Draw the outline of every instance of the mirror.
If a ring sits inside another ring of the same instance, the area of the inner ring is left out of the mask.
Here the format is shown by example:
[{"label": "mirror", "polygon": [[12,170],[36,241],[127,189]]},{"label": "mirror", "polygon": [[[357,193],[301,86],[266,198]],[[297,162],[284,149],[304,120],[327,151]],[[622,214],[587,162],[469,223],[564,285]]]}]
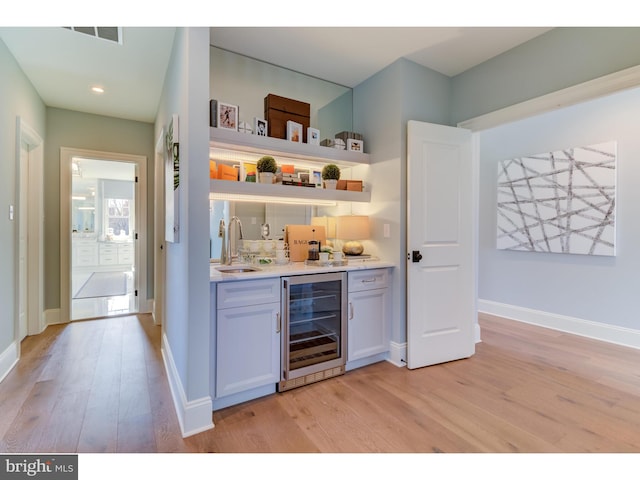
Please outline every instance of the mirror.
[{"label": "mirror", "polygon": [[310,104],[310,126],[320,130],[320,139],[334,138],[336,133],[353,130],[353,112],[352,89],[344,86],[306,75],[212,46],[210,50],[210,98],[230,103],[239,106],[239,120],[248,123],[253,129],[254,117],[264,119],[264,98],[270,93],[297,100]]},{"label": "mirror", "polygon": [[225,225],[229,225],[229,219],[235,216],[239,217],[242,224],[244,238],[254,240],[263,239],[262,225],[269,224],[268,239],[279,239],[284,237],[284,229],[287,224],[309,224],[312,216],[312,207],[307,205],[290,205],[270,203],[232,202],[220,200],[210,200],[210,258],[215,261],[220,259],[222,240],[219,235],[219,228],[220,220],[224,219]]}]

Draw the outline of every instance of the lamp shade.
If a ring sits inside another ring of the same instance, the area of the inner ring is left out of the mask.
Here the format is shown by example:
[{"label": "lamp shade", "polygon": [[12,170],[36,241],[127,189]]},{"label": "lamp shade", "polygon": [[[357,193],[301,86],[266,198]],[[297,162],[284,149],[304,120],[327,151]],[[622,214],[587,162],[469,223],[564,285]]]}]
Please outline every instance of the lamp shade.
[{"label": "lamp shade", "polygon": [[348,215],[337,217],[336,226],[336,234],[337,238],[345,240],[361,240],[368,239],[370,234],[369,227],[369,220],[368,216],[360,215]]}]

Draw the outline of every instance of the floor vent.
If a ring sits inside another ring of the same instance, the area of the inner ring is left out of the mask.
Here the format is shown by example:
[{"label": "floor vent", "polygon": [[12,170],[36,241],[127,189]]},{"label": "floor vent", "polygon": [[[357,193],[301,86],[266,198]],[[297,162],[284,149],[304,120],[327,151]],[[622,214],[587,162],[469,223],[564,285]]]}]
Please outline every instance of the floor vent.
[{"label": "floor vent", "polygon": [[122,27],[62,27],[76,32],[81,33],[116,43],[122,44]]}]

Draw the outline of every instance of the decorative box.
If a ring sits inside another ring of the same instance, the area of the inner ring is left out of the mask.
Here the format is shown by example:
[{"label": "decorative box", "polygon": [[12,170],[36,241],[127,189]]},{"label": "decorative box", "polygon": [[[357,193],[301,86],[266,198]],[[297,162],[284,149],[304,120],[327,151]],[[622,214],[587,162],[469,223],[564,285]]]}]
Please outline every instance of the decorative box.
[{"label": "decorative box", "polygon": [[264,113],[268,126],[268,136],[283,139],[287,139],[287,121],[292,121],[302,125],[303,142],[307,144],[307,130],[310,125],[310,104],[296,100],[283,97],[272,94],[268,94],[264,100]]}]

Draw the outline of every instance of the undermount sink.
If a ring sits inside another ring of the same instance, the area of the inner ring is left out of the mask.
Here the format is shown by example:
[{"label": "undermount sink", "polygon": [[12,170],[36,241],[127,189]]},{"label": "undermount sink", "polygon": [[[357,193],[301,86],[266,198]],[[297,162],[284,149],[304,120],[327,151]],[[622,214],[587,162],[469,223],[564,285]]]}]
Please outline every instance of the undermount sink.
[{"label": "undermount sink", "polygon": [[215,267],[217,270],[223,273],[243,273],[260,271],[260,269],[252,266],[231,265],[229,266],[223,266]]}]

